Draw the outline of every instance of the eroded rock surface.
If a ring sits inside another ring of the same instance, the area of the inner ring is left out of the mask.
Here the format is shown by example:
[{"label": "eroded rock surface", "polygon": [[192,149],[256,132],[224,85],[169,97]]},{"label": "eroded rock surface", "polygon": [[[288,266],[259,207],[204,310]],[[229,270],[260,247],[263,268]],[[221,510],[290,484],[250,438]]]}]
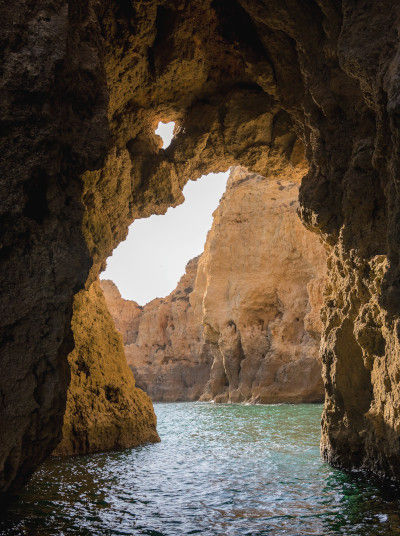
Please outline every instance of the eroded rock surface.
[{"label": "eroded rock surface", "polygon": [[75,349],[69,356],[71,379],[67,396],[67,404],[62,432],[63,438],[53,454],[60,455],[83,454],[94,452],[121,449],[159,440],[156,428],[156,419],[151,401],[147,394],[135,386],[134,377],[126,362],[122,338],[115,328],[113,320],[107,308],[102,291],[98,282],[93,282],[88,291],[82,290],[75,298],[72,325],[75,341]]},{"label": "eroded rock surface", "polygon": [[[300,189],[300,208],[303,222],[333,248],[328,266],[330,296],[324,312],[323,358],[326,402],[323,420],[323,455],[336,466],[357,467],[400,479],[398,348],[400,311],[399,151],[399,4],[390,0],[308,0],[195,0],[104,2],[93,0],[18,0],[0,3],[1,97],[0,280],[1,314],[0,425],[0,491],[20,485],[60,441],[68,381],[67,354],[72,350],[71,321],[74,295],[95,280],[107,256],[124,237],[133,218],[162,212],[181,201],[184,181],[238,164],[267,177],[296,173],[300,144],[304,145],[309,168]],[[172,144],[164,151],[154,131],[159,120],[175,120],[180,127]]]},{"label": "eroded rock surface", "polygon": [[117,327],[123,336],[127,361],[132,369],[138,385],[147,392],[153,401],[169,401],[198,400],[202,394],[209,378],[212,359],[208,346],[203,342],[202,315],[201,307],[193,307],[190,301],[197,273],[198,257],[188,263],[185,273],[180,280],[175,290],[168,297],[154,299],[143,307],[139,307],[135,302],[122,299],[116,286],[110,281],[101,281],[107,304]]},{"label": "eroded rock surface", "polygon": [[319,317],[326,267],[325,252],[318,238],[304,228],[297,215],[298,183],[286,180],[269,180],[236,167],[230,176],[226,191],[214,215],[214,220],[202,255],[188,263],[185,274],[174,291],[167,298],[155,299],[141,309],[134,301],[122,300],[116,287],[111,281],[101,281],[109,309],[124,338],[126,356],[138,383],[156,401],[190,400],[247,401],[266,403],[291,402],[315,402],[323,399],[323,390],[319,344],[322,325]]}]

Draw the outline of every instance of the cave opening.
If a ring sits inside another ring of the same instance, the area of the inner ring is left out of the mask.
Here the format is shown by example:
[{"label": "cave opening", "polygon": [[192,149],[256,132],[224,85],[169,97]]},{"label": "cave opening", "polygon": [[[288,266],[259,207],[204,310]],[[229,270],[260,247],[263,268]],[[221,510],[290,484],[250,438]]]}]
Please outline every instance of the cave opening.
[{"label": "cave opening", "polygon": [[[133,526],[172,536],[172,530],[187,534],[199,529],[217,534],[227,523],[238,530],[263,531],[265,526],[284,533],[290,530],[331,530],[353,507],[341,499],[343,490],[359,493],[361,503],[379,509],[380,495],[371,503],[369,489],[332,470],[329,474],[330,488],[326,490],[326,467],[319,457],[319,427],[323,393],[318,348],[321,327],[318,318],[325,275],[325,253],[316,236],[305,229],[297,215],[299,181],[288,178],[267,178],[236,166],[225,177],[210,175],[188,185],[212,184],[220,180],[221,202],[214,194],[213,220],[204,249],[198,258],[192,259],[176,288],[168,295],[139,306],[131,299],[123,299],[111,281],[104,280],[83,309],[82,328],[87,336],[94,329],[88,304],[91,300],[98,314],[103,292],[113,321],[124,342],[123,358],[127,358],[136,381],[128,390],[143,389],[153,400],[161,443],[148,434],[143,447],[71,459],[55,457],[45,462],[26,490],[25,501],[43,499],[50,491],[51,502],[71,504],[62,510],[65,526],[86,527],[93,535],[98,527],[116,527],[129,533]],[[112,382],[110,371],[99,361],[100,372],[106,377],[105,398],[114,414],[126,405],[126,392]],[[77,448],[82,433],[84,452],[100,438],[98,424],[91,431],[87,422],[75,422],[70,412],[67,423],[73,429]],[[11,510],[12,517],[23,518],[29,527],[33,519],[43,520],[41,508],[33,508],[28,518],[19,502]],[[339,512],[332,520],[309,515],[310,510],[321,507],[319,497]],[[90,510],[97,510],[90,495],[94,488],[104,511],[94,523]],[[149,400],[137,398],[128,411],[150,411]],[[79,362],[79,373],[73,368],[74,377],[94,379],[94,374]],[[106,337],[112,337],[113,326],[105,324],[102,311],[100,327]],[[143,234],[154,246],[159,229]],[[78,354],[93,341],[90,337],[78,342]],[[204,212],[206,201],[194,190],[193,196]],[[145,494],[146,500],[139,513],[132,505]],[[362,523],[362,507],[353,516],[352,523]],[[118,435],[127,427],[124,415],[118,423]],[[135,246],[131,252],[131,261],[144,254]],[[194,213],[189,193],[183,192],[189,203],[187,216]],[[56,454],[67,454],[69,446],[62,443]],[[111,347],[119,344],[116,337],[107,349],[109,362]],[[380,514],[379,522],[387,522],[386,514]],[[162,224],[167,215],[156,216]],[[288,512],[275,521],[278,512]],[[132,274],[123,258],[120,262]],[[105,432],[113,437],[108,424]]]},{"label": "cave opening", "polygon": [[189,180],[183,191],[186,200],[178,207],[169,209],[166,214],[135,221],[126,240],[113,253],[101,282],[106,301],[118,329],[122,334],[126,356],[138,386],[144,390],[154,402],[170,402],[196,400],[223,402],[282,403],[322,402],[323,397],[319,344],[322,327],[319,317],[326,274],[326,254],[318,238],[304,228],[297,215],[298,185],[297,180],[266,178],[237,166],[224,174],[210,174],[194,182]]},{"label": "cave opening", "polygon": [[147,218],[138,219],[130,226],[128,236],[113,252],[107,261],[107,268],[101,275],[101,279],[111,279],[118,287],[123,298],[133,300],[142,306],[154,299],[163,298],[171,293],[184,273],[186,264],[193,258],[202,253],[207,235],[212,223],[212,215],[225,191],[229,172],[224,173],[211,173],[195,181],[188,181],[183,190],[184,202],[175,207],[168,208],[164,215],[153,215]]}]

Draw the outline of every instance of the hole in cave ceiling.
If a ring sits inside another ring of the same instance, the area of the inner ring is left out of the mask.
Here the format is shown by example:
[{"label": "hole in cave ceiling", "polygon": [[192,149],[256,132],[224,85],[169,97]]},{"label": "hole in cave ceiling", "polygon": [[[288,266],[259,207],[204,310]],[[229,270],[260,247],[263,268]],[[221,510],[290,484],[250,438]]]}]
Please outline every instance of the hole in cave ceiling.
[{"label": "hole in cave ceiling", "polygon": [[173,121],[165,123],[161,121],[158,124],[157,128],[154,132],[161,137],[163,141],[163,145],[162,148],[165,149],[170,145],[174,136],[175,121],[174,123]]}]

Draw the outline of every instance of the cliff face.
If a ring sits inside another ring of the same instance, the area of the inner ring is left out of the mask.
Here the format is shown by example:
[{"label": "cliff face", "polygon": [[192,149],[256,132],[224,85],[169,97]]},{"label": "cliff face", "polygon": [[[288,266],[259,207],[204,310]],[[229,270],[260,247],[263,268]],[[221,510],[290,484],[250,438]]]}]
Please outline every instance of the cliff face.
[{"label": "cliff face", "polygon": [[[324,458],[341,467],[360,467],[400,479],[399,415],[396,409],[400,396],[398,362],[400,305],[399,156],[399,4],[393,1],[311,0],[233,0],[173,0],[169,3],[158,0],[122,2],[87,0],[17,0],[1,3],[0,56],[0,156],[1,183],[0,192],[0,298],[3,310],[0,319],[0,491],[19,486],[60,441],[69,375],[66,357],[73,348],[71,322],[74,296],[84,287],[88,289],[114,247],[126,236],[128,225],[137,217],[160,213],[182,201],[181,191],[185,181],[238,164],[267,177],[288,178],[298,171],[299,145],[304,146],[309,169],[300,188],[300,212],[304,223],[332,247],[328,268],[330,298],[325,305],[322,352],[326,397],[322,441]],[[180,127],[172,144],[165,152],[154,130],[159,120],[175,120]]]},{"label": "cliff face", "polygon": [[143,307],[131,300],[123,300],[117,287],[111,280],[100,280],[100,285],[106,300],[107,307],[111,314],[118,332],[122,335],[124,345],[128,345],[135,341],[137,337],[139,327],[139,323],[142,316]]},{"label": "cliff face", "polygon": [[53,454],[58,455],[81,454],[132,447],[147,442],[154,442],[159,440],[156,430],[156,419],[150,398],[141,390],[136,387],[133,375],[126,362],[122,339],[120,335],[115,329],[113,320],[107,308],[99,283],[94,281],[88,291],[82,290],[75,298],[72,325],[75,341],[75,350],[68,356],[71,370],[71,379],[67,396],[67,404],[62,432],[62,440]]},{"label": "cliff face", "polygon": [[298,184],[287,180],[272,181],[236,168],[229,178],[227,190],[216,212],[199,265],[196,285],[203,294],[203,322],[205,326],[205,340],[213,346],[214,359],[209,383],[203,397],[223,401],[237,401],[250,400],[263,403],[320,401],[324,398],[319,353],[321,325],[319,314],[322,304],[322,291],[326,267],[325,253],[319,239],[304,228],[297,216]]},{"label": "cliff face", "polygon": [[322,292],[326,268],[326,255],[318,238],[304,228],[297,216],[298,184],[285,180],[273,181],[237,168],[230,175],[226,191],[218,208],[202,255],[188,263],[185,274],[174,291],[166,298],[154,300],[141,309],[135,302],[122,300],[116,287],[109,281],[101,281],[109,309],[124,339],[126,356],[138,383],[155,401],[185,400],[248,401],[265,403],[318,401],[323,399],[319,343],[322,326],[319,315],[322,304]]},{"label": "cliff face", "polygon": [[141,308],[134,302],[122,299],[116,286],[110,281],[100,281],[106,299],[107,305],[124,340],[126,358],[133,371],[137,384],[148,393],[153,401],[178,401],[199,399],[208,381],[212,358],[202,338],[201,308],[193,308],[190,302],[197,271],[198,257],[188,263],[185,273],[180,280],[175,290],[168,297],[155,299]]}]

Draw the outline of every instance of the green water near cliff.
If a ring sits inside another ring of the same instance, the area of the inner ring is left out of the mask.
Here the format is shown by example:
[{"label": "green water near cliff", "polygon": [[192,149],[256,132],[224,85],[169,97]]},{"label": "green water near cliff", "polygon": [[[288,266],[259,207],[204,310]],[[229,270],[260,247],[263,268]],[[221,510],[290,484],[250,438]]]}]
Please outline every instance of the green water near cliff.
[{"label": "green water near cliff", "polygon": [[69,535],[90,536],[133,535],[164,536],[194,535],[215,536],[297,536],[320,535],[390,536],[400,534],[400,502],[394,493],[377,487],[333,469],[321,461],[319,451],[321,405],[273,405],[269,406],[223,405],[201,403],[155,404],[161,443],[120,452],[65,459],[51,459],[44,464],[21,495],[0,514],[0,534],[4,536],[58,536]]}]

